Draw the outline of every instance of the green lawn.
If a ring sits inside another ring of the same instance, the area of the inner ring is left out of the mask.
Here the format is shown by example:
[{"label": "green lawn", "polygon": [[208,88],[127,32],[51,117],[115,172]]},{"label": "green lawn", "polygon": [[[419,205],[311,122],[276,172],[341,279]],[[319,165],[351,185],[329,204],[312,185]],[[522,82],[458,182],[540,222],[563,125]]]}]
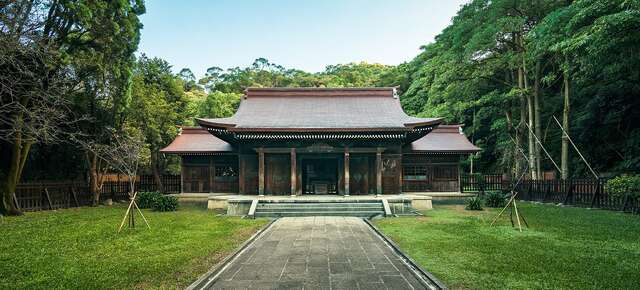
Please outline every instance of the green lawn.
[{"label": "green lawn", "polygon": [[176,212],[163,213],[148,211],[144,212],[152,228],[147,230],[138,215],[136,229],[124,229],[120,234],[115,233],[126,210],[124,204],[112,207],[84,208],[29,213],[21,217],[7,217],[0,219],[0,289],[99,289],[184,288],[232,251],[268,221],[264,220],[247,220],[229,217],[217,217],[211,212],[193,207],[184,207]]},{"label": "green lawn", "polygon": [[424,212],[425,217],[407,217],[377,220],[376,225],[398,244],[410,256],[452,289],[638,289],[640,285],[640,217],[622,213],[526,203],[518,203],[518,207],[524,214],[531,227],[521,233],[511,227],[508,216],[501,220],[498,227],[488,227],[497,212],[495,209],[478,212],[465,211],[463,206],[436,206],[435,210]]}]

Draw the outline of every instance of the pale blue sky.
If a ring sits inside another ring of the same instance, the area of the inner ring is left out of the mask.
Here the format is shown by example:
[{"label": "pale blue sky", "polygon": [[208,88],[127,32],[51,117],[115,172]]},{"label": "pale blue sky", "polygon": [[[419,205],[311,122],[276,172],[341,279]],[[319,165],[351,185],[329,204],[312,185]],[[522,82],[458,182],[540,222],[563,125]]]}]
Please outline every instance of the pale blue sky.
[{"label": "pale blue sky", "polygon": [[314,72],[323,70],[327,65],[333,64],[364,61],[395,65],[411,59],[419,53],[419,47],[430,42],[446,27],[465,0],[297,0],[185,0],[181,1],[165,0],[146,0],[147,13],[142,16],[143,28],[139,52],[163,58],[173,65],[176,72],[185,67],[190,67],[197,77],[202,77],[208,67],[217,66],[223,68],[248,66],[259,56],[289,68],[296,68]]}]

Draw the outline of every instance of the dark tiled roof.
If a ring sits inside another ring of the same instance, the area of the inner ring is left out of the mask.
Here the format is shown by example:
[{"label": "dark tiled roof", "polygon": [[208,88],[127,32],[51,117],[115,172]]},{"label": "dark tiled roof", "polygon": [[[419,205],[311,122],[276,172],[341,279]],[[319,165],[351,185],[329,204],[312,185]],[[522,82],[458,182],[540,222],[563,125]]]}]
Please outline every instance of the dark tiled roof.
[{"label": "dark tiled roof", "polygon": [[393,88],[248,88],[242,100],[238,110],[231,118],[197,119],[198,123],[205,127],[213,127],[222,128],[232,131],[373,131],[408,130],[414,127],[438,124],[442,120],[438,118],[418,118],[409,116],[403,111]]},{"label": "dark tiled roof", "polygon": [[474,153],[480,151],[481,149],[472,144],[462,132],[461,129],[461,125],[440,125],[428,134],[406,146],[405,152],[419,152],[442,153]]},{"label": "dark tiled roof", "polygon": [[232,145],[212,135],[204,128],[193,128],[185,127],[177,137],[165,148],[159,152],[170,154],[185,154],[225,152],[233,151]]}]

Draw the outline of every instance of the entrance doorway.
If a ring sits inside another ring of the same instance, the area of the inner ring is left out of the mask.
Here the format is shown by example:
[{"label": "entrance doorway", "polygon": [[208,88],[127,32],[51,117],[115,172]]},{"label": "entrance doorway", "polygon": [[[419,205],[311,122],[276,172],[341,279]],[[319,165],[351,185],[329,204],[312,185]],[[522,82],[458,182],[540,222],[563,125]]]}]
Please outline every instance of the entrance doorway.
[{"label": "entrance doorway", "polygon": [[336,158],[305,158],[301,160],[302,170],[302,186],[304,194],[337,194],[338,174],[338,163]]}]

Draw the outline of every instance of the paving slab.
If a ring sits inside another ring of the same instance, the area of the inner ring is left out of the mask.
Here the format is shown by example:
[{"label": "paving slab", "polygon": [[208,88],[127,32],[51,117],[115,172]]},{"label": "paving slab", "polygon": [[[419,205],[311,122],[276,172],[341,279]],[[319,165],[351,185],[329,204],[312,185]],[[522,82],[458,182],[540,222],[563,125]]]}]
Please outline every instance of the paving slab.
[{"label": "paving slab", "polygon": [[205,289],[422,289],[426,289],[410,269],[400,258],[362,219],[354,217],[288,217],[279,219],[225,266]]}]

